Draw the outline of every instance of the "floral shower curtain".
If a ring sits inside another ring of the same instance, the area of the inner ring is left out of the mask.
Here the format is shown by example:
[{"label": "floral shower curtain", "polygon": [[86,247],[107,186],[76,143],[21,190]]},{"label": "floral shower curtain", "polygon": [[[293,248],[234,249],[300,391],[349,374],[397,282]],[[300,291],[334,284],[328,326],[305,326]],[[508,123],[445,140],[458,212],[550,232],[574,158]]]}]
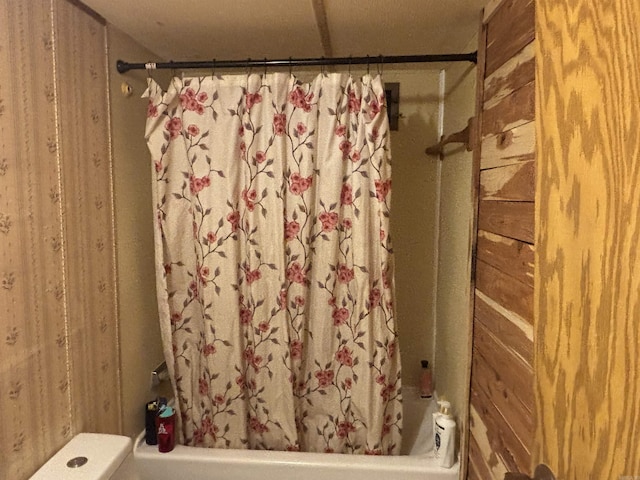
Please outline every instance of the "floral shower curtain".
[{"label": "floral shower curtain", "polygon": [[197,446],[397,455],[400,447],[401,415],[400,363],[393,312],[393,260],[389,235],[389,213],[391,180],[389,137],[382,80],[366,75],[360,82],[345,74],[323,74],[306,84],[289,74],[215,76],[173,79],[166,93],[150,78],[146,136],[153,161],[157,289],[165,356],[171,373],[179,411],[178,434],[184,444]]}]

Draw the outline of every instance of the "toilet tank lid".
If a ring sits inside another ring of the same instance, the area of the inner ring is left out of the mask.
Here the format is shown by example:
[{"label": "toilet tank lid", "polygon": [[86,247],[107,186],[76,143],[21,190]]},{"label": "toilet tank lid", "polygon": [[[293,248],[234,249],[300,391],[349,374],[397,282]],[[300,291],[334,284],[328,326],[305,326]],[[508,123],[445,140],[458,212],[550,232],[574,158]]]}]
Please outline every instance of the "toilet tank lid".
[{"label": "toilet tank lid", "polygon": [[[94,480],[108,479],[116,470],[132,449],[132,440],[128,437],[108,434],[86,433],[79,433],[32,476],[30,480],[35,480],[56,478]],[[87,462],[83,465],[76,468],[67,467],[67,462],[77,457],[87,457]]]}]

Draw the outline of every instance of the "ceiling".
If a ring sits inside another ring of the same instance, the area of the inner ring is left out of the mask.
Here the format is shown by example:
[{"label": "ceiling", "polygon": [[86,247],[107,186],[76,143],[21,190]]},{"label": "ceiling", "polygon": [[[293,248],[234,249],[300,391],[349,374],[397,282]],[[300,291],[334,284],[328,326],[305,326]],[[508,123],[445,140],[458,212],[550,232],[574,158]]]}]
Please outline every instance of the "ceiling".
[{"label": "ceiling", "polygon": [[[487,0],[161,0],[81,0],[89,7],[164,60],[224,60],[303,57],[402,55],[443,53],[462,53],[478,29],[481,8],[485,5]],[[150,60],[130,58],[130,63]]]}]

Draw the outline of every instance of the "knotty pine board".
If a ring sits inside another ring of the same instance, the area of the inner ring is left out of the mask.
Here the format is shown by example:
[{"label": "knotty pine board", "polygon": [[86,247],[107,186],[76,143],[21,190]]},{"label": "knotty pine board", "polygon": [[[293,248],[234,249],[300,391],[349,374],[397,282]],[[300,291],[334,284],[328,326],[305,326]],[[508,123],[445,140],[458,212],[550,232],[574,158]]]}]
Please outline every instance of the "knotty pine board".
[{"label": "knotty pine board", "polygon": [[478,216],[478,229],[498,234],[525,242],[529,243],[533,243],[534,239],[534,202],[483,201],[480,201]]},{"label": "knotty pine board", "polygon": [[514,128],[485,137],[482,141],[481,148],[481,170],[503,166],[516,165],[520,163],[535,159],[535,146],[536,142],[534,121],[529,121]]},{"label": "knotty pine board", "polygon": [[535,164],[533,160],[505,166],[483,170],[480,175],[480,199],[484,201],[489,200],[518,201],[524,201],[533,202],[535,198]]},{"label": "knotty pine board", "polygon": [[534,286],[534,249],[533,245],[510,238],[480,230],[478,233],[477,258],[489,264],[513,277],[515,279],[532,287]]},{"label": "knotty pine board", "polygon": [[498,69],[484,80],[484,108],[487,109],[494,106],[507,96],[535,79],[535,41],[524,46],[524,48],[513,57],[507,61]]}]

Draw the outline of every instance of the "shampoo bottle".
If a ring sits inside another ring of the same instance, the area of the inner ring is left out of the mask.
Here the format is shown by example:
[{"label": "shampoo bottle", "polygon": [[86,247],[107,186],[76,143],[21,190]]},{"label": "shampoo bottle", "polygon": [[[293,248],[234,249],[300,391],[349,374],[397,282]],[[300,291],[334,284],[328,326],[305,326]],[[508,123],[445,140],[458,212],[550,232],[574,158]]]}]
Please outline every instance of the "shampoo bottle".
[{"label": "shampoo bottle", "polygon": [[422,372],[420,388],[421,398],[431,398],[433,394],[433,383],[432,372],[430,368],[427,360],[422,360],[421,363],[422,368]]},{"label": "shampoo bottle", "polygon": [[455,440],[456,424],[450,412],[451,407],[449,401],[439,401],[440,408],[440,412],[435,418],[435,440],[435,444],[434,448],[435,452],[435,456],[438,460],[439,466],[447,468],[451,468],[455,462]]}]

